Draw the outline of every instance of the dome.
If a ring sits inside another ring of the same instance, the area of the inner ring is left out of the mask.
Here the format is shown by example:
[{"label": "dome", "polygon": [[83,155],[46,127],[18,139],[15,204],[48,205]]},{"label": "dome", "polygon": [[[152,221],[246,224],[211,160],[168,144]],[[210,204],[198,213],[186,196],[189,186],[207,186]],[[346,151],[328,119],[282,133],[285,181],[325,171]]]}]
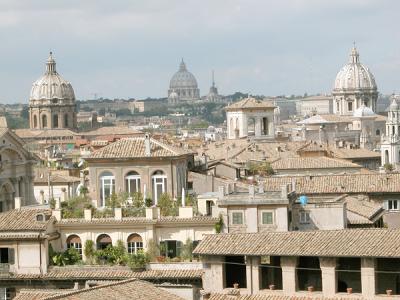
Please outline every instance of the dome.
[{"label": "dome", "polygon": [[376,115],[371,108],[368,107],[363,104],[359,107],[359,108],[354,111],[353,117],[367,117],[376,116]]},{"label": "dome", "polygon": [[47,100],[58,99],[75,100],[74,91],[71,84],[64,79],[57,73],[56,68],[56,63],[50,51],[50,55],[46,63],[46,71],[43,76],[33,83],[30,95],[30,100]]},{"label": "dome", "polygon": [[334,91],[353,90],[371,90],[376,91],[377,87],[374,76],[367,67],[359,62],[359,54],[355,46],[351,51],[349,63],[344,66],[338,73],[335,80],[334,87]]},{"label": "dome", "polygon": [[175,73],[171,79],[170,84],[170,89],[189,88],[193,88],[197,89],[198,85],[197,86],[197,81],[193,74],[189,72],[186,68],[186,66],[183,60],[182,60],[180,64],[179,70]]}]

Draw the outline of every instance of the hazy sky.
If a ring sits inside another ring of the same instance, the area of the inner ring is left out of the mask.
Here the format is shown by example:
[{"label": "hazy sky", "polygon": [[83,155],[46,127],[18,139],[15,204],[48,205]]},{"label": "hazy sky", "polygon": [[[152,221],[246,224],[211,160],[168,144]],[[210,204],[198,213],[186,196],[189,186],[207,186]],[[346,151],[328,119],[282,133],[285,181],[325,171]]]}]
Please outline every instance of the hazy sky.
[{"label": "hazy sky", "polygon": [[178,68],[182,56],[188,68],[197,78],[202,95],[207,93],[210,85],[211,69],[215,70],[216,82],[221,94],[228,94],[239,91],[255,94],[273,95],[330,92],[337,72],[348,60],[348,56],[354,40],[359,50],[361,62],[366,64],[374,74],[380,91],[387,94],[400,89],[400,1],[373,0],[279,0],[275,1],[229,0],[137,0],[83,0],[0,0],[0,102],[27,102],[32,82],[42,75],[49,50],[54,52],[59,73],[72,84],[78,99],[92,98],[95,92],[99,97],[120,98],[133,97],[137,98],[166,96],[170,78]]}]

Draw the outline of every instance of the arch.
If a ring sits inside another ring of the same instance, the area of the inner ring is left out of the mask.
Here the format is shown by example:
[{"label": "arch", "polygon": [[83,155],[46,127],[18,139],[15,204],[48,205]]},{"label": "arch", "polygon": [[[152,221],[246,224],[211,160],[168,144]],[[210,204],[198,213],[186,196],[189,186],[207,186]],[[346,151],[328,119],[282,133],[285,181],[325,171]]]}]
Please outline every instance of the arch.
[{"label": "arch", "polygon": [[125,176],[125,191],[129,193],[130,194],[136,193],[141,191],[141,177],[138,172],[134,171],[129,171]]},{"label": "arch", "polygon": [[0,190],[0,212],[2,212],[10,210],[14,208],[14,197],[15,191],[12,184],[10,180],[9,179],[1,185]]},{"label": "arch", "polygon": [[162,170],[158,170],[152,173],[152,191],[153,199],[156,206],[161,195],[162,194],[167,192],[167,177],[165,174]]},{"label": "arch", "polygon": [[384,164],[388,164],[389,162],[389,151],[387,150],[385,150],[384,154],[385,152],[385,159]]},{"label": "arch", "polygon": [[38,122],[37,115],[34,115],[33,118],[33,127],[36,128],[38,127]]},{"label": "arch", "polygon": [[97,237],[96,242],[96,246],[98,250],[101,250],[107,248],[107,246],[112,245],[112,240],[110,236],[106,234],[101,234]]},{"label": "arch", "polygon": [[47,115],[43,114],[45,115],[42,115],[42,128],[46,128],[47,126]]},{"label": "arch", "polygon": [[100,199],[101,201],[100,206],[104,207],[106,203],[106,201],[114,192],[115,194],[115,177],[113,173],[109,171],[104,171],[100,174],[99,178],[100,192]]},{"label": "arch", "polygon": [[255,118],[253,117],[248,117],[247,122],[247,135],[250,136],[254,136],[255,134]]},{"label": "arch", "polygon": [[82,244],[81,240],[79,236],[75,234],[71,234],[73,235],[69,235],[66,241],[67,246],[68,250],[70,248],[75,248],[79,253],[82,257]]},{"label": "arch", "polygon": [[69,118],[67,113],[65,114],[64,115],[64,128],[68,128],[69,126]]},{"label": "arch", "polygon": [[130,234],[127,240],[127,247],[128,253],[133,254],[137,254],[138,252],[143,250],[143,241],[142,237],[138,234],[136,233]]},{"label": "arch", "polygon": [[380,130],[378,128],[376,131],[376,135],[379,136],[380,136]]},{"label": "arch", "polygon": [[10,146],[6,146],[0,150],[2,161],[14,162],[18,160],[23,160],[24,156],[21,151],[20,149],[14,149],[14,148]]},{"label": "arch", "polygon": [[58,114],[54,114],[53,117],[53,128],[57,128],[59,127],[58,120]]}]

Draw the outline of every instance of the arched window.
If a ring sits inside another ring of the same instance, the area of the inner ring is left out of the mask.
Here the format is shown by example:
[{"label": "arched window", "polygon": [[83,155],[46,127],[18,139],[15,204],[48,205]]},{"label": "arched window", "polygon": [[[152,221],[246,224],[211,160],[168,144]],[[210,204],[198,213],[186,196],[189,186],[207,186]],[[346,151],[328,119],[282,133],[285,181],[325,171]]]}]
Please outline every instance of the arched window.
[{"label": "arched window", "polygon": [[47,127],[47,115],[42,115],[42,127],[45,128]]},{"label": "arched window", "polygon": [[100,178],[100,198],[101,202],[100,205],[104,207],[106,203],[106,201],[115,191],[115,176],[110,172],[106,171],[101,174],[99,180]]},{"label": "arched window", "polygon": [[249,117],[247,121],[247,135],[250,136],[254,136],[255,134],[255,119],[253,117]]},{"label": "arched window", "polygon": [[376,131],[376,135],[379,136],[380,136],[380,130],[378,128]]},{"label": "arched window", "polygon": [[35,116],[34,114],[33,121],[34,125],[33,123],[34,128],[37,128],[38,126],[38,122],[36,114]]},{"label": "arched window", "polygon": [[132,194],[136,192],[140,192],[141,190],[141,181],[140,176],[137,172],[133,171],[130,171],[125,177],[125,191],[129,193],[130,194]]},{"label": "arched window", "polygon": [[64,117],[64,126],[66,129],[69,125],[68,114],[65,114]]},{"label": "arched window", "polygon": [[384,164],[388,164],[389,162],[389,151],[387,150],[385,150],[385,159]]},{"label": "arched window", "polygon": [[112,240],[110,236],[106,234],[103,234],[99,235],[96,241],[96,246],[98,250],[101,250],[107,248],[108,245],[112,245]]},{"label": "arched window", "polygon": [[67,239],[66,244],[68,249],[71,248],[75,248],[79,253],[82,257],[82,243],[80,237],[76,235],[70,235]]},{"label": "arched window", "polygon": [[127,242],[127,249],[129,254],[137,254],[139,250],[140,251],[143,250],[143,241],[141,236],[137,234],[132,234],[128,237]]},{"label": "arched window", "polygon": [[154,172],[152,176],[152,190],[154,203],[157,205],[160,197],[162,193],[166,193],[167,191],[167,177],[164,173],[164,172],[159,170],[155,172]]},{"label": "arched window", "polygon": [[58,128],[58,115],[56,114],[54,115],[53,116],[53,128]]},{"label": "arched window", "polygon": [[267,135],[269,134],[269,130],[268,125],[269,127],[268,120],[266,117],[263,117],[262,120],[262,133],[263,135]]}]

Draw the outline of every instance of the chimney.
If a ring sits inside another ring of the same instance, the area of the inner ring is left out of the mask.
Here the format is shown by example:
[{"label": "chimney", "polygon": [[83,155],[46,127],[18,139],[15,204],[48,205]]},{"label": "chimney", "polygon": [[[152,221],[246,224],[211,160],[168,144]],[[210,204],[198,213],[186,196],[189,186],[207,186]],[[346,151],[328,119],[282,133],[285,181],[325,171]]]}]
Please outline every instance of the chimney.
[{"label": "chimney", "polygon": [[84,209],[84,219],[88,221],[91,221],[92,219],[92,210],[90,209]]},{"label": "chimney", "polygon": [[56,198],[55,201],[55,209],[60,209],[61,207],[61,202],[60,198]]},{"label": "chimney", "polygon": [[255,193],[255,186],[254,185],[250,185],[249,188],[249,195],[252,197],[254,197]]},{"label": "chimney", "polygon": [[193,207],[179,207],[178,217],[181,218],[193,218]]},{"label": "chimney", "polygon": [[225,187],[223,186],[219,186],[218,189],[218,197],[219,199],[223,199],[225,195]]},{"label": "chimney", "polygon": [[114,208],[114,216],[115,220],[122,220],[122,208]]},{"label": "chimney", "polygon": [[20,197],[15,197],[15,207],[13,208],[17,209],[21,209],[22,203],[22,198]]},{"label": "chimney", "polygon": [[145,146],[145,156],[149,157],[150,155],[151,157],[151,151],[150,136],[149,134],[145,134],[145,138],[144,142]]},{"label": "chimney", "polygon": [[281,198],[287,199],[288,191],[288,185],[284,184],[286,185],[282,185],[281,188]]}]

